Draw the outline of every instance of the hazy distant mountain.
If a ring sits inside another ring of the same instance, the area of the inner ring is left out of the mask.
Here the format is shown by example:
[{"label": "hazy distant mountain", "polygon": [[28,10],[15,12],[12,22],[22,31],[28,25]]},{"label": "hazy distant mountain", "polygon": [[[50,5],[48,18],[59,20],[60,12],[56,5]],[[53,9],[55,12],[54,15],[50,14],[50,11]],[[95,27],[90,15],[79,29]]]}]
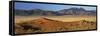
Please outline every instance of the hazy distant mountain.
[{"label": "hazy distant mountain", "polygon": [[96,14],[95,10],[93,11],[94,10],[89,11],[82,8],[72,8],[68,9],[63,9],[59,11],[61,13],[67,15],[95,15]]},{"label": "hazy distant mountain", "polygon": [[45,15],[49,16],[47,15],[51,16],[55,16],[66,15],[96,15],[96,10],[86,10],[82,8],[70,8],[68,9],[64,9],[57,11],[51,11],[39,9],[26,10],[18,9],[15,10],[15,15],[24,16],[37,15],[42,15],[47,16]]},{"label": "hazy distant mountain", "polygon": [[16,9],[15,11],[15,15],[21,16],[25,16],[36,15],[45,15],[43,16],[48,15],[52,15],[50,16],[55,15],[57,16],[58,15],[61,15],[55,11],[51,11],[38,9],[28,10],[22,10]]}]

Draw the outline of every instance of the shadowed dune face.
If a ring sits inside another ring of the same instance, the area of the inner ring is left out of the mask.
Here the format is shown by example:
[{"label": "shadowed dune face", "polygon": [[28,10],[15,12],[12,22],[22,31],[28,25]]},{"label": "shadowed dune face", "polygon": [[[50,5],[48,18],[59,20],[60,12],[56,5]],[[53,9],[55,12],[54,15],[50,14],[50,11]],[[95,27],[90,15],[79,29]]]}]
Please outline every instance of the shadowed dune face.
[{"label": "shadowed dune face", "polygon": [[82,20],[76,21],[66,22],[55,20],[50,19],[43,17],[35,19],[32,20],[26,21],[25,21],[18,23],[15,24],[15,32],[16,34],[27,33],[33,33],[46,32],[56,32],[65,31],[69,31],[82,30],[89,30],[96,29],[96,22],[92,21]]}]

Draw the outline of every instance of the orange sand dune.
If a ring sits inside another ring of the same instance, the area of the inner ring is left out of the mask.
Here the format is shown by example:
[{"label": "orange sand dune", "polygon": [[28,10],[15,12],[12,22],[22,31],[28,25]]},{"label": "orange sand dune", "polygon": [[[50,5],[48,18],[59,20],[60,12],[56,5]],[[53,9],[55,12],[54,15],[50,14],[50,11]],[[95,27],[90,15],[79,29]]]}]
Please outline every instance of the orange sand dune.
[{"label": "orange sand dune", "polygon": [[[16,30],[15,31],[16,33],[20,33],[20,32],[23,33],[21,31],[19,32],[17,29],[18,29],[17,27],[16,29],[17,25],[22,26],[20,25],[29,26],[27,25],[32,26],[31,30],[30,30],[30,33],[34,33],[34,31],[32,29],[40,28],[41,29],[37,29],[40,31],[35,30],[35,31],[40,32],[51,32],[64,31],[70,31],[79,30],[83,30],[96,29],[96,23],[94,21],[93,23],[86,21],[82,22],[80,21],[66,22],[59,21],[55,20],[47,19],[49,18],[45,18],[41,17],[43,18],[36,19],[29,21],[20,23],[16,23],[16,24],[15,28]],[[29,32],[29,31],[26,31],[30,29],[28,29],[27,29],[27,30],[23,32],[24,33]],[[20,27],[21,30],[23,30],[25,29],[21,29]],[[23,26],[23,28],[24,28],[24,27]]]}]

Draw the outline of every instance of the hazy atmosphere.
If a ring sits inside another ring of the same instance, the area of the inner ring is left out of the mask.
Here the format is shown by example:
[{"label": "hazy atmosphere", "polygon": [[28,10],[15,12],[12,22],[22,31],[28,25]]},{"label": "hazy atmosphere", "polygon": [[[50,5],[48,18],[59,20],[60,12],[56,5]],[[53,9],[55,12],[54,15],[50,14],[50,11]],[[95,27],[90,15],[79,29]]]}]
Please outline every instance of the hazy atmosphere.
[{"label": "hazy atmosphere", "polygon": [[80,6],[68,5],[64,5],[50,4],[35,3],[27,3],[15,2],[15,13],[14,11],[15,19],[14,17],[15,21],[15,34],[31,33],[36,33],[51,32],[56,32],[69,31],[84,30],[95,30],[96,28],[96,7],[88,6]]},{"label": "hazy atmosphere", "polygon": [[15,9],[25,9],[25,10],[38,9],[49,10],[56,11],[64,9],[68,9],[73,7],[76,8],[82,8],[86,10],[96,10],[96,7],[83,6],[78,6],[66,5],[61,5],[51,4],[47,4],[35,3],[27,3],[19,2],[15,2]]}]

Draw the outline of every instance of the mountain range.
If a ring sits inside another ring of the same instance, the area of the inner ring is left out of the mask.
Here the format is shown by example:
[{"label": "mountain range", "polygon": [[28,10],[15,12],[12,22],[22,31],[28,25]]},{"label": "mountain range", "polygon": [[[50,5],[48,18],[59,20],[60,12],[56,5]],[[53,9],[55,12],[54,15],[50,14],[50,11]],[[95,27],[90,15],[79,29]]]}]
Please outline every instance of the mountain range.
[{"label": "mountain range", "polygon": [[90,15],[95,16],[96,14],[96,10],[86,10],[82,8],[70,8],[68,9],[64,9],[57,11],[46,10],[38,9],[25,10],[21,9],[15,9],[15,15],[20,16],[25,16],[38,15],[51,16],[55,16],[68,15]]}]

